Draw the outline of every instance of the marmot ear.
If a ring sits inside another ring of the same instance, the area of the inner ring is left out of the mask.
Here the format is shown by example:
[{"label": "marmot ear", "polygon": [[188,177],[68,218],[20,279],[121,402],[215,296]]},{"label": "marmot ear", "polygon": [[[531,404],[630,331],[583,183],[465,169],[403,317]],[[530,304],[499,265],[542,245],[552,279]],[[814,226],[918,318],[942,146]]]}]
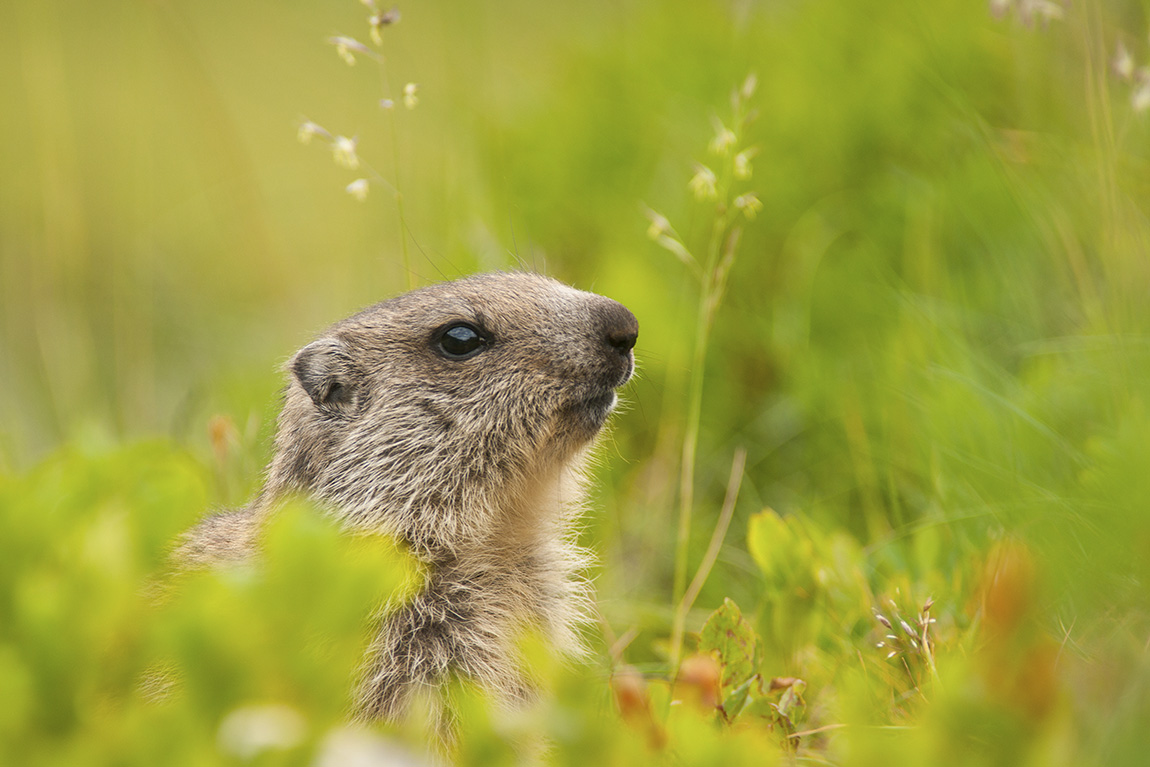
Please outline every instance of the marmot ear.
[{"label": "marmot ear", "polygon": [[310,344],[299,351],[289,363],[290,371],[318,408],[325,413],[349,415],[356,409],[360,377],[345,345],[337,338],[324,338]]}]

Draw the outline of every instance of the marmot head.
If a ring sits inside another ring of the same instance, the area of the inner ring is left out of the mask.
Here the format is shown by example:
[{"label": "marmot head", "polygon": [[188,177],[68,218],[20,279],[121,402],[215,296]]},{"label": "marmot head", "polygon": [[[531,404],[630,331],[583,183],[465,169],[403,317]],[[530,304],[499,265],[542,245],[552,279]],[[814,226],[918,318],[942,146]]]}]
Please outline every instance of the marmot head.
[{"label": "marmot head", "polygon": [[330,504],[351,525],[389,532],[428,552],[448,550],[483,533],[484,516],[523,483],[561,465],[594,439],[616,402],[615,390],[631,377],[638,323],[620,303],[530,273],[496,273],[430,286],[375,305],[331,327],[322,337],[300,350],[287,365],[290,373],[268,489],[304,491]]}]

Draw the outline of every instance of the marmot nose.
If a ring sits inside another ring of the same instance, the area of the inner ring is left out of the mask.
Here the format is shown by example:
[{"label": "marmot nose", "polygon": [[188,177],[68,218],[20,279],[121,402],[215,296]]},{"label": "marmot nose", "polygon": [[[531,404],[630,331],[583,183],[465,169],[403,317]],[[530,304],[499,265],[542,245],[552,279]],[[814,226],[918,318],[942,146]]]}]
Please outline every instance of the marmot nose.
[{"label": "marmot nose", "polygon": [[606,343],[620,354],[624,356],[628,355],[636,343],[638,335],[638,322],[634,315],[625,307],[617,302],[608,300],[601,308],[602,326]]},{"label": "marmot nose", "polygon": [[623,330],[608,332],[607,339],[608,344],[618,351],[619,353],[624,355],[631,351],[637,340],[638,335],[637,330],[624,331]]}]

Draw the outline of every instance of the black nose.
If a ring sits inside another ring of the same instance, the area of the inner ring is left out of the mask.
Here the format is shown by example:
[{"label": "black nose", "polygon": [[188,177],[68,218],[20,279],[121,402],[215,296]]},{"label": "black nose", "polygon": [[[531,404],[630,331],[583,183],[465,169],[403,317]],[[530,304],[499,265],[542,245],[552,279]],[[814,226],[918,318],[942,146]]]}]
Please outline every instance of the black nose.
[{"label": "black nose", "polygon": [[613,331],[607,335],[607,343],[621,354],[627,354],[634,346],[637,340],[638,335],[637,330],[633,331]]},{"label": "black nose", "polygon": [[638,322],[634,315],[624,306],[614,301],[606,300],[601,307],[601,319],[604,338],[607,344],[621,355],[627,356],[635,345],[638,335]]}]

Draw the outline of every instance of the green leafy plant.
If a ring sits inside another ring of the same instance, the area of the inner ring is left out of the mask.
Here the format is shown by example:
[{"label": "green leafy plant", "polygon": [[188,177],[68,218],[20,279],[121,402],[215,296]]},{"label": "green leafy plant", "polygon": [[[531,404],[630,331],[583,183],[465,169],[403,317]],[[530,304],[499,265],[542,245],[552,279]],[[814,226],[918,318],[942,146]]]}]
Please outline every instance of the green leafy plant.
[{"label": "green leafy plant", "polygon": [[[0,124],[0,644],[0,763],[17,765],[348,764],[425,760],[416,732],[349,723],[348,706],[372,613],[409,575],[388,543],[345,540],[309,508],[294,505],[269,532],[269,557],[254,567],[169,579],[167,553],[174,539],[207,510],[246,499],[266,459],[278,360],[325,321],[397,290],[380,277],[379,258],[399,263],[418,229],[428,277],[525,265],[624,301],[642,321],[639,376],[594,472],[600,489],[581,541],[602,556],[596,581],[606,628],[587,662],[560,666],[524,647],[548,696],[510,716],[463,684],[455,692],[461,720],[457,764],[684,765],[1143,765],[1147,751],[1148,689],[1150,315],[1147,308],[1150,77],[1145,4],[967,0],[699,5],[665,0],[580,4],[446,2],[404,8],[404,19],[376,3],[61,4],[16,0],[0,31],[7,119]],[[304,107],[299,133],[331,161],[310,162],[283,128]],[[647,240],[634,217],[639,200],[649,201]],[[397,217],[364,215],[382,198]]]},{"label": "green leafy plant", "polygon": [[734,602],[727,598],[721,607],[712,614],[702,628],[699,641],[699,651],[717,660],[721,667],[720,685],[721,701],[717,708],[724,721],[731,725],[741,716],[765,721],[769,727],[780,729],[788,745],[805,708],[802,696],[807,684],[800,679],[773,677],[765,680],[760,670],[763,663],[762,642]]}]

